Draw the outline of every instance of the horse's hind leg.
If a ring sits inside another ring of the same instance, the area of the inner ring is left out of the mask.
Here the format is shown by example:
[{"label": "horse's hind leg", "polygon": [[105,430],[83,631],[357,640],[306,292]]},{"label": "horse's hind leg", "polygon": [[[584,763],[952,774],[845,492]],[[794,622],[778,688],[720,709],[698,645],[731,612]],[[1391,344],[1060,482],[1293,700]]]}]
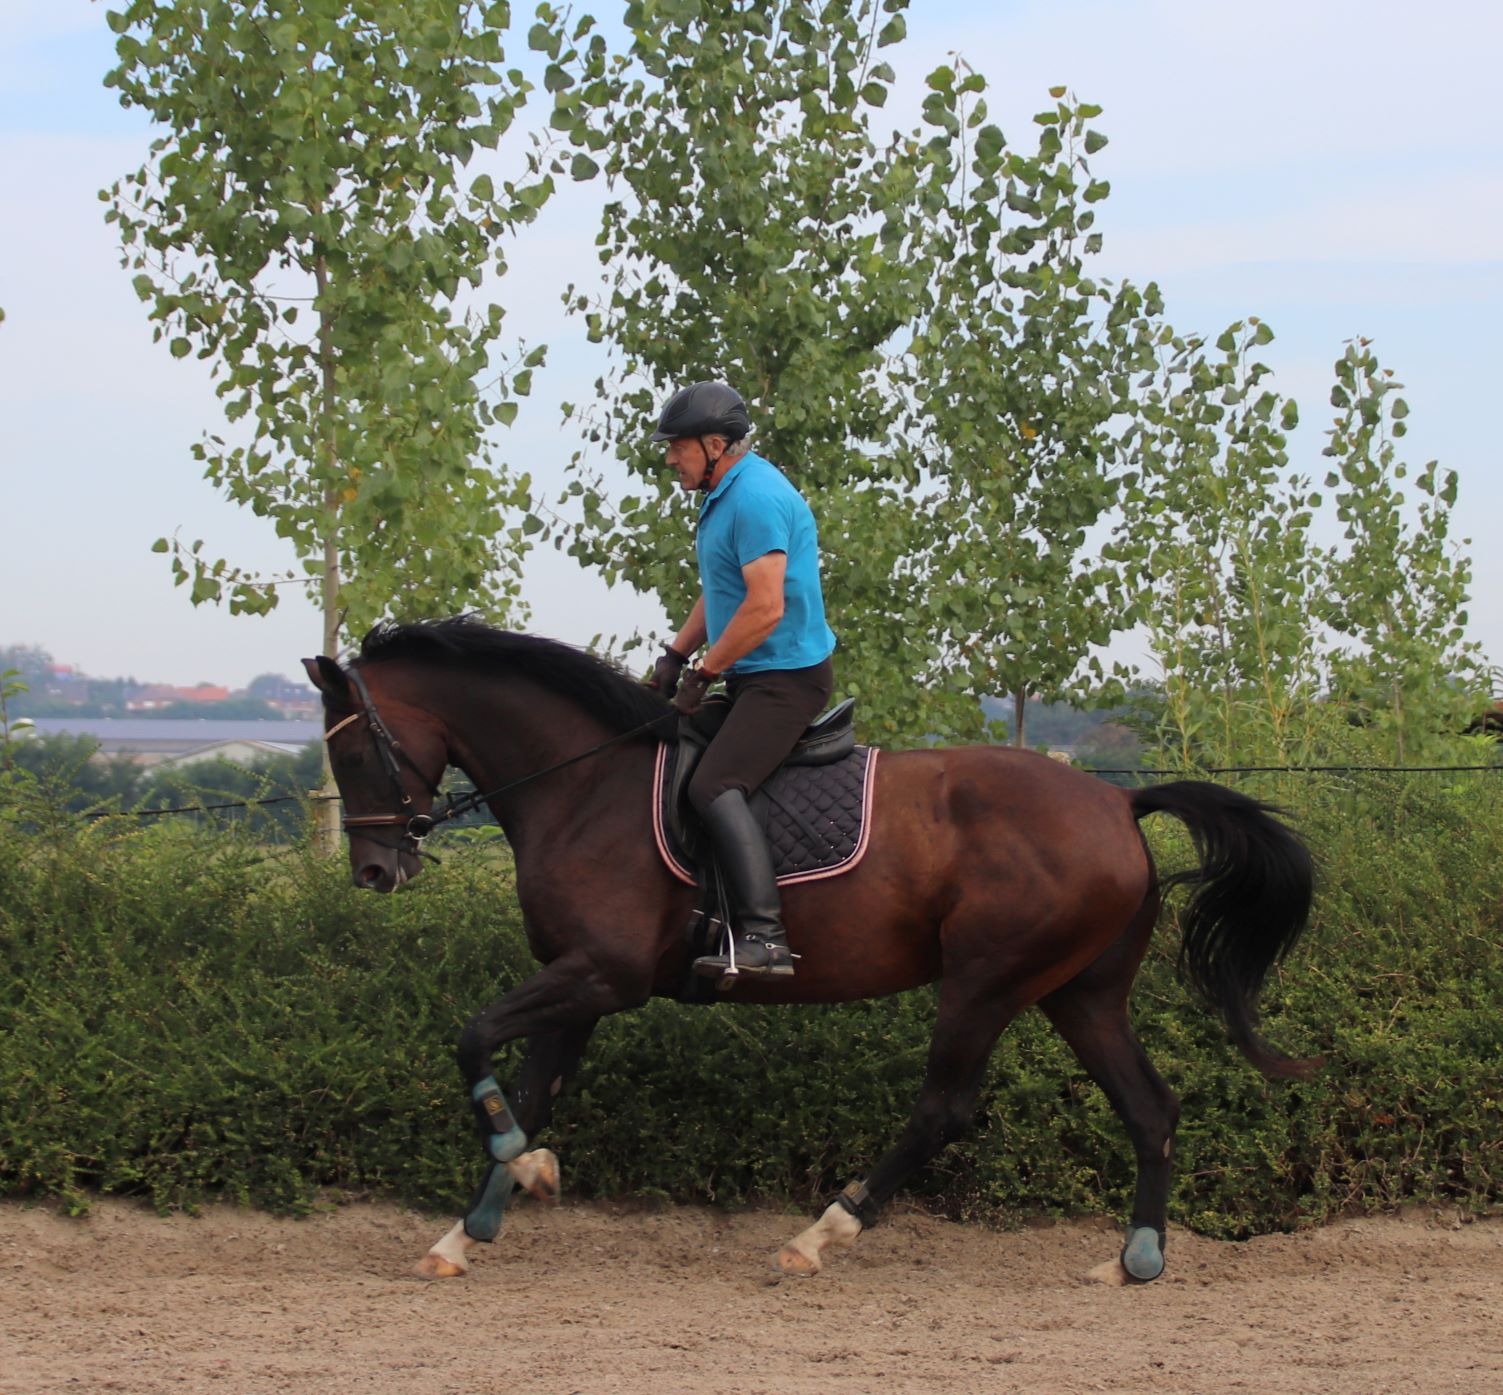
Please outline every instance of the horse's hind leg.
[{"label": "horse's hind leg", "polygon": [[1122,1119],[1135,1152],[1137,1165],[1136,1191],[1127,1239],[1119,1258],[1091,1271],[1091,1277],[1107,1283],[1148,1282],[1162,1273],[1173,1138],[1180,1111],[1179,1100],[1155,1069],[1129,1026],[1125,1000],[1126,984],[1106,956],[1039,1004]]},{"label": "horse's hind leg", "polygon": [[985,989],[947,977],[941,984],[938,1020],[930,1043],[925,1079],[910,1120],[900,1138],[863,1182],[849,1186],[812,1227],[805,1230],[778,1254],[774,1265],[786,1274],[810,1277],[822,1268],[822,1252],[831,1246],[850,1245],[909,1176],[970,1128],[988,1060],[1000,1034],[1019,1009],[989,984]]},{"label": "horse's hind leg", "polygon": [[[515,1091],[514,1112],[519,1127],[531,1139],[549,1123],[557,1094],[576,1069],[596,1024],[596,1018],[582,1024],[537,1034],[528,1039]],[[546,1203],[557,1203],[560,1191],[560,1172],[556,1156],[548,1148],[529,1150],[505,1165],[509,1180]],[[466,1232],[463,1218],[433,1245],[419,1265],[419,1273],[430,1278],[456,1277],[468,1269],[467,1249],[475,1243]]]}]

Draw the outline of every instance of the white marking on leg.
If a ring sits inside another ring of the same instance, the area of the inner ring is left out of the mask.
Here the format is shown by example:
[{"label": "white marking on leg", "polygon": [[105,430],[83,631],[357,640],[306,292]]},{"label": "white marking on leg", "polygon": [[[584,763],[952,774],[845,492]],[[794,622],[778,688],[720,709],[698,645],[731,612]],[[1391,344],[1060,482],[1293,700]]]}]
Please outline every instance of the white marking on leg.
[{"label": "white marking on leg", "polygon": [[841,1248],[851,1246],[862,1231],[861,1223],[838,1201],[829,1205],[818,1221],[797,1236],[777,1257],[777,1267],[785,1273],[810,1277],[821,1270],[823,1252],[830,1247]]},{"label": "white marking on leg", "polygon": [[[453,1271],[459,1273],[467,1272],[470,1266],[465,1252],[475,1242],[465,1233],[463,1220],[459,1220],[428,1252],[429,1259],[438,1259],[442,1265],[452,1266]],[[431,1274],[444,1277],[451,1276],[449,1272],[437,1266],[425,1264],[422,1268]]]}]

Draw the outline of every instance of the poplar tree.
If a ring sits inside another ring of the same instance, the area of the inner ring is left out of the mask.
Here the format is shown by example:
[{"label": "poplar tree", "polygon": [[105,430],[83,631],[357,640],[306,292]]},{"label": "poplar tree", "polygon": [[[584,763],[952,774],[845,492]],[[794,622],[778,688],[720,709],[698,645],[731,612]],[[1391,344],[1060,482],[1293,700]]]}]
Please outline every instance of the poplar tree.
[{"label": "poplar tree", "polygon": [[869,129],[896,76],[881,52],[905,37],[904,1],[732,3],[728,0],[634,0],[625,12],[632,39],[624,85],[596,131],[613,191],[599,237],[604,284],[572,291],[570,306],[618,356],[593,405],[572,412],[593,443],[606,445],[632,484],[618,503],[616,480],[597,474],[570,485],[584,516],[568,550],[608,578],[658,595],[672,614],[686,612],[698,586],[691,539],[693,518],[648,439],[656,414],[672,388],[697,379],[722,378],[740,389],[751,408],[755,449],[788,471],[815,511],[822,541],[826,603],[839,640],[839,686],[859,697],[863,731],[887,740],[979,732],[980,712],[957,691],[933,680],[939,648],[935,630],[913,602],[915,536],[923,535],[916,502],[888,444],[900,405],[886,377],[891,341],[911,324],[928,271],[914,254],[932,185],[929,156],[909,138],[879,147]]},{"label": "poplar tree", "polygon": [[1036,115],[1037,151],[1010,148],[1000,128],[987,123],[983,76],[957,64],[931,73],[923,119],[938,132],[932,146],[948,178],[945,201],[930,219],[922,260],[931,270],[924,313],[895,377],[910,405],[898,443],[931,530],[923,567],[929,613],[944,632],[947,659],[974,699],[999,693],[1013,694],[1012,741],[1025,745],[1028,696],[1082,698],[1102,667],[1091,651],[1132,625],[1134,612],[1125,571],[1089,532],[1115,509],[1122,491],[1136,481],[1120,449],[1122,422],[1131,410],[1132,375],[1154,362],[1149,318],[1160,310],[1155,287],[1114,286],[1090,271],[1103,237],[1091,228],[1110,185],[1091,174],[1090,158],[1108,142],[1090,123],[1102,110],[1053,88],[1054,105]]},{"label": "poplar tree", "polygon": [[[543,351],[515,349],[498,361],[505,312],[498,303],[466,315],[460,298],[506,271],[503,238],[538,212],[553,190],[556,166],[535,150],[512,181],[464,171],[474,154],[495,148],[512,127],[531,87],[519,70],[504,67],[508,4],[428,0],[138,0],[108,13],[120,61],[105,82],[162,127],[145,164],[104,193],[138,293],[173,356],[208,360],[235,440],[208,433],[194,453],[225,497],[267,519],[294,551],[300,576],[323,610],[322,653],[381,617],[411,618],[469,608],[503,618],[515,602],[524,539],[507,514],[527,500],[527,483],[492,460],[488,432],[511,423]],[[195,604],[226,601],[232,613],[263,613],[277,605],[279,582],[166,537],[156,542]],[[563,18],[544,6],[530,39],[561,63],[602,64],[598,40],[584,52],[564,42]],[[578,98],[559,99],[559,124],[567,127]]]},{"label": "poplar tree", "polygon": [[[504,68],[509,5],[455,0],[135,0],[108,15],[120,61],[105,83],[163,127],[145,164],[104,194],[138,293],[172,355],[209,361],[235,442],[211,432],[194,449],[207,477],[228,499],[268,519],[298,559],[293,583],[306,585],[323,613],[319,652],[330,654],[381,616],[408,619],[471,608],[502,619],[514,605],[525,538],[507,514],[528,500],[528,481],[494,464],[487,432],[512,421],[542,349],[495,361],[505,315],[499,304],[465,315],[459,297],[507,270],[502,239],[536,214],[553,190],[554,163],[535,152],[514,181],[464,173],[474,153],[497,147],[531,90],[521,71]],[[157,540],[194,604],[226,601],[232,613],[265,613],[277,604],[281,580],[252,573],[194,543]],[[528,38],[562,69],[603,64],[603,45],[564,48],[562,17],[545,7]],[[554,116],[567,129],[579,104],[573,78],[549,85],[562,94]],[[334,845],[334,806],[326,803],[319,833],[326,850]]]},{"label": "poplar tree", "polygon": [[1127,494],[1117,545],[1129,559],[1136,607],[1161,674],[1157,739],[1163,754],[1186,766],[1272,761],[1301,763],[1318,757],[1329,737],[1324,692],[1325,557],[1311,531],[1323,500],[1307,477],[1291,469],[1288,442],[1300,419],[1297,404],[1273,387],[1271,371],[1255,354],[1275,338],[1269,324],[1254,317],[1231,324],[1213,343],[1160,328],[1155,369],[1141,382],[1124,444],[1139,464],[1139,476]]},{"label": "poplar tree", "polygon": [[[1432,460],[1414,472],[1399,456],[1397,442],[1406,434],[1409,409],[1400,380],[1380,363],[1369,339],[1350,342],[1335,364],[1330,403],[1336,411],[1323,454],[1331,464],[1326,480],[1344,534],[1329,563],[1330,625],[1343,639],[1331,656],[1331,683],[1359,724],[1376,732],[1388,758],[1399,764],[1435,754],[1486,701],[1490,678],[1478,645],[1465,639],[1472,566],[1452,530],[1458,497],[1458,476]],[[1407,495],[1405,481],[1410,480],[1418,498]]]}]

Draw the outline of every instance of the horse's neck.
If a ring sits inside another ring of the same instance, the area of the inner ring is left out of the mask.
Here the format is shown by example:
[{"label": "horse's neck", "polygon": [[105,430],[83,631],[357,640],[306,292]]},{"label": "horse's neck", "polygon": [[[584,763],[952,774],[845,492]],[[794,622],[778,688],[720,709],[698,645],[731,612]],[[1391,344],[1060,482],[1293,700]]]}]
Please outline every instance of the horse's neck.
[{"label": "horse's neck", "polygon": [[616,734],[572,702],[531,687],[497,685],[489,690],[472,690],[462,707],[448,720],[452,757],[481,793],[500,791],[491,806],[514,848],[540,837],[550,841],[570,835],[586,808],[597,808],[643,780],[651,765],[650,746],[639,740],[608,745]]}]

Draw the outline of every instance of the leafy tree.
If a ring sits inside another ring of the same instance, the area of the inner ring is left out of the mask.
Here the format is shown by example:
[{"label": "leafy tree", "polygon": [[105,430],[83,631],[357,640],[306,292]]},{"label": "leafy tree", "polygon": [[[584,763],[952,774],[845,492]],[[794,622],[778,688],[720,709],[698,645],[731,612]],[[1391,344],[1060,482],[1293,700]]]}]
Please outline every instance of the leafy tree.
[{"label": "leafy tree", "polygon": [[282,714],[265,701],[257,698],[242,696],[211,702],[180,701],[140,714],[143,718],[156,719],[262,720],[283,721]]},{"label": "leafy tree", "polygon": [[4,666],[0,671],[0,766],[8,779],[16,766],[15,752],[20,737],[29,731],[33,725],[30,719],[14,715],[12,708],[15,699],[26,692],[26,684],[20,669]]},{"label": "leafy tree", "polygon": [[790,0],[759,7],[704,0],[637,0],[627,6],[631,67],[594,133],[617,197],[607,208],[599,243],[607,275],[600,295],[571,291],[570,306],[620,355],[594,409],[573,411],[592,441],[606,444],[635,480],[631,493],[615,506],[610,482],[578,478],[565,496],[580,499],[583,521],[568,550],[615,581],[658,594],[671,612],[686,613],[698,586],[690,541],[692,517],[646,437],[668,390],[694,378],[723,377],[746,395],[756,425],[755,448],[788,471],[812,503],[824,546],[826,599],[840,642],[839,683],[860,697],[864,729],[889,738],[979,730],[979,713],[957,690],[923,685],[939,652],[934,635],[912,602],[914,508],[907,484],[884,446],[899,406],[885,379],[886,346],[912,319],[927,271],[911,255],[924,217],[927,157],[912,139],[878,150],[869,128],[872,111],[885,103],[895,75],[878,51],[904,37],[904,0],[860,0],[832,5]]},{"label": "leafy tree", "polygon": [[1451,533],[1458,492],[1457,474],[1430,461],[1413,478],[1420,499],[1413,508],[1401,485],[1411,471],[1397,456],[1396,441],[1406,433],[1409,410],[1392,370],[1383,368],[1367,339],[1357,339],[1336,362],[1330,404],[1338,410],[1324,454],[1332,463],[1325,485],[1331,489],[1345,544],[1329,562],[1330,624],[1349,642],[1332,654],[1332,687],[1353,707],[1355,720],[1378,731],[1392,760],[1399,763],[1433,754],[1437,740],[1461,731],[1485,698],[1489,681],[1478,645],[1465,640],[1471,568]]},{"label": "leafy tree", "polygon": [[[295,840],[304,816],[303,798],[319,779],[322,761],[321,742],[311,742],[296,755],[269,755],[245,764],[217,758],[141,771],[133,793],[132,808],[142,810],[229,804],[242,801],[249,807],[217,809],[203,816],[221,824],[238,824],[271,841]],[[254,801],[280,801],[259,805]]]},{"label": "leafy tree", "polygon": [[142,768],[127,754],[98,759],[99,742],[91,736],[59,733],[32,736],[16,744],[13,754],[15,768],[29,772],[38,790],[53,807],[75,813],[103,806],[128,806],[136,793]]},{"label": "leafy tree", "polygon": [[1323,560],[1311,537],[1312,520],[1322,501],[1306,478],[1290,472],[1286,435],[1297,426],[1298,408],[1269,385],[1269,369],[1251,355],[1274,338],[1268,325],[1254,318],[1234,323],[1209,347],[1197,336],[1180,337],[1166,326],[1158,331],[1159,366],[1143,383],[1123,442],[1141,465],[1141,476],[1126,497],[1118,544],[1132,562],[1137,606],[1163,677],[1157,698],[1157,743],[1165,756],[1182,764],[1232,764],[1257,760],[1304,761],[1316,754],[1323,722],[1321,643],[1324,597]]},{"label": "leafy tree", "polygon": [[[173,1],[137,0],[109,14],[121,63],[105,81],[166,128],[145,167],[113,186],[108,199],[138,291],[175,357],[195,352],[213,363],[228,420],[249,423],[250,444],[231,446],[212,435],[197,449],[208,478],[287,537],[324,609],[324,652],[337,650],[341,620],[357,631],[384,614],[421,615],[473,605],[502,615],[514,597],[521,540],[499,558],[491,550],[508,508],[525,498],[523,483],[490,466],[486,429],[511,420],[539,351],[529,354],[492,400],[476,385],[502,332],[502,308],[466,319],[455,308],[461,289],[506,270],[502,240],[510,228],[533,217],[553,188],[547,171],[499,187],[489,174],[463,180],[464,163],[505,136],[530,90],[518,72],[503,68],[508,5],[432,0]],[[195,602],[227,600],[232,611],[259,613],[276,606],[276,584],[162,538]]]},{"label": "leafy tree", "polygon": [[1087,535],[1137,477],[1123,468],[1119,420],[1130,407],[1131,374],[1153,363],[1146,317],[1160,311],[1156,290],[1112,285],[1090,274],[1089,259],[1102,248],[1102,234],[1089,231],[1109,185],[1091,175],[1088,157],[1107,143],[1088,123],[1101,108],[1067,100],[1065,88],[1052,89],[1055,105],[1034,117],[1041,134],[1035,155],[1009,149],[999,128],[987,123],[982,76],[958,64],[931,73],[923,119],[940,133],[930,147],[948,179],[945,201],[933,212],[921,259],[932,272],[925,312],[894,377],[909,404],[897,452],[906,472],[925,492],[927,602],[949,660],[975,697],[1000,691],[1013,693],[1012,739],[1023,746],[1029,695],[1084,697],[1081,674],[1103,675],[1090,651],[1133,623],[1126,579],[1115,558],[1091,552]]},{"label": "leafy tree", "polygon": [[0,670],[14,675],[15,691],[18,695],[28,689],[44,685],[49,678],[53,657],[49,652],[39,646],[25,645],[0,646]]},{"label": "leafy tree", "polygon": [[[143,167],[107,192],[136,289],[176,358],[194,353],[212,363],[229,422],[246,424],[249,443],[232,445],[212,434],[196,448],[207,476],[229,499],[271,520],[323,608],[322,652],[337,652],[343,625],[357,632],[382,615],[410,618],[471,607],[501,617],[514,604],[523,539],[505,515],[526,500],[527,481],[493,467],[486,431],[511,422],[543,350],[522,351],[502,368],[493,395],[479,388],[503,329],[502,306],[466,318],[456,307],[461,290],[507,270],[502,245],[508,230],[533,218],[553,190],[553,169],[538,156],[515,182],[462,174],[473,153],[498,146],[528,96],[530,84],[504,61],[509,4],[434,0],[135,0],[108,14],[120,62],[105,81],[164,127]],[[277,604],[277,583],[165,537],[157,542],[195,603],[227,601],[232,612],[263,613]],[[563,17],[545,7],[531,35],[561,63],[604,61],[602,44],[584,53],[562,44]],[[559,102],[564,121],[577,96]]]}]

